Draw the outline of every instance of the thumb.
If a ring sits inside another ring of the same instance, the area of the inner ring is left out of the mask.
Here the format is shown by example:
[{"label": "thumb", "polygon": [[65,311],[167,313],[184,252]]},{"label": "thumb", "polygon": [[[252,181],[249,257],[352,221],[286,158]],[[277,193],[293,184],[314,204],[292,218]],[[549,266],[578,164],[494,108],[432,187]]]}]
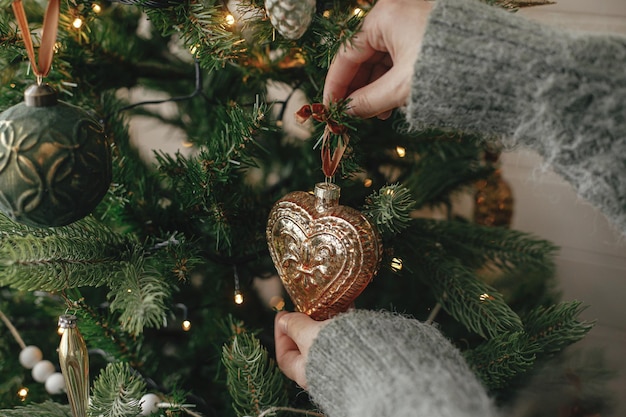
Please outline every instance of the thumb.
[{"label": "thumb", "polygon": [[298,312],[291,313],[283,314],[278,317],[278,325],[281,331],[294,341],[301,353],[306,356],[315,338],[325,323],[316,321],[311,318],[306,314]]}]

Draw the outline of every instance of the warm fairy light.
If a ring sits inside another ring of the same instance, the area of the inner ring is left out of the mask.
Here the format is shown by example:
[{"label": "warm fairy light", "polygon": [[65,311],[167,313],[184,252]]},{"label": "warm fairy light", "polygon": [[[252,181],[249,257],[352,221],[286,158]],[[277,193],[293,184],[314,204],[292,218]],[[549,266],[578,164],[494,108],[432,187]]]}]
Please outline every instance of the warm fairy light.
[{"label": "warm fairy light", "polygon": [[194,45],[190,47],[189,46],[189,51],[191,54],[191,55],[195,56],[197,52],[200,45]]},{"label": "warm fairy light", "polygon": [[184,320],[182,323],[182,329],[185,331],[189,331],[191,327],[191,322],[188,320]]},{"label": "warm fairy light", "polygon": [[72,26],[76,29],[80,29],[82,27],[83,23],[82,19],[78,18],[75,18],[73,22],[72,21]]},{"label": "warm fairy light", "polygon": [[23,387],[18,390],[17,394],[20,398],[21,401],[24,401],[26,398],[28,394],[28,388],[24,387]]},{"label": "warm fairy light", "polygon": [[285,307],[285,302],[282,296],[277,295],[270,297],[269,305],[271,308],[277,311],[282,311]]},{"label": "warm fairy light", "polygon": [[357,7],[353,11],[353,15],[359,17],[361,17],[363,14],[363,10]]},{"label": "warm fairy light", "polygon": [[393,195],[394,193],[394,189],[392,188],[388,188],[385,190],[385,194],[389,195]]},{"label": "warm fairy light", "polygon": [[398,272],[402,270],[403,267],[403,263],[402,259],[395,257],[391,260],[391,265],[390,263],[391,268],[394,272]]},{"label": "warm fairy light", "polygon": [[479,298],[482,302],[495,299],[494,298],[494,297],[486,293],[484,293],[480,295]]},{"label": "warm fairy light", "polygon": [[128,288],[127,291],[127,293],[132,293],[132,289]]},{"label": "warm fairy light", "polygon": [[11,83],[10,86],[11,88],[15,88],[16,86],[16,84],[15,83]]},{"label": "warm fairy light", "polygon": [[325,10],[323,13],[323,17],[328,18],[330,17],[331,13],[331,11],[329,10]]},{"label": "warm fairy light", "polygon": [[406,155],[406,150],[404,147],[398,146],[396,147],[396,151],[397,155],[401,158],[404,158]]},{"label": "warm fairy light", "polygon": [[98,4],[94,3],[92,6],[92,11],[93,9],[94,13],[100,13],[102,10],[101,6]]},{"label": "warm fairy light", "polygon": [[194,143],[186,140],[183,140],[182,142],[182,146],[186,148],[190,148],[194,146]]},{"label": "warm fairy light", "polygon": [[363,183],[364,187],[368,188],[372,186],[373,182],[374,181],[370,178],[366,178]]},{"label": "warm fairy light", "polygon": [[238,290],[236,290],[234,294],[234,301],[237,305],[241,305],[244,301],[244,298],[242,293]]},{"label": "warm fairy light", "polygon": [[235,23],[235,19],[233,15],[229,14],[228,14],[225,19],[227,25],[231,26]]}]

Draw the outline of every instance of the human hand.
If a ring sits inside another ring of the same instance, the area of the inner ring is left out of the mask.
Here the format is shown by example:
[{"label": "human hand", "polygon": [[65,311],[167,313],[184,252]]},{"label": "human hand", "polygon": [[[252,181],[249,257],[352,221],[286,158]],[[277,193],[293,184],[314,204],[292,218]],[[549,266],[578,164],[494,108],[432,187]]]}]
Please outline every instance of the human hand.
[{"label": "human hand", "polygon": [[307,389],[307,384],[305,370],[309,350],[315,338],[328,321],[315,321],[305,314],[297,312],[293,313],[281,312],[276,315],[275,322],[275,334],[276,356],[278,365],[281,370],[286,376],[294,381],[301,387]]},{"label": "human hand", "polygon": [[432,8],[431,2],[422,0],[379,0],[364,19],[361,30],[351,41],[341,47],[330,66],[326,79],[323,96],[325,104],[345,98],[350,98],[348,113],[362,118],[377,117],[384,120],[391,115],[392,110],[405,104],[410,93],[414,65],[419,53],[429,14]]}]

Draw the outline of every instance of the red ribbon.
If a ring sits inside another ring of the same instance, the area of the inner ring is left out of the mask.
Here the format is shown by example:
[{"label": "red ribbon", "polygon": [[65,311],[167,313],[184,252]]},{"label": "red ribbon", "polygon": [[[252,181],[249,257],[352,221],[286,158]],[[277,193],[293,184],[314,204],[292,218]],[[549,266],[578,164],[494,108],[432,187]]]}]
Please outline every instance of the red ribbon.
[{"label": "red ribbon", "polygon": [[[325,176],[329,178],[335,174],[340,162],[349,142],[349,138],[346,126],[340,124],[329,117],[329,110],[323,103],[315,103],[313,104],[307,104],[301,107],[295,114],[296,121],[301,124],[312,118],[317,121],[326,123],[326,125],[322,139],[321,150],[322,170]],[[331,144],[330,138],[331,134],[339,135],[339,142],[331,157]]]}]

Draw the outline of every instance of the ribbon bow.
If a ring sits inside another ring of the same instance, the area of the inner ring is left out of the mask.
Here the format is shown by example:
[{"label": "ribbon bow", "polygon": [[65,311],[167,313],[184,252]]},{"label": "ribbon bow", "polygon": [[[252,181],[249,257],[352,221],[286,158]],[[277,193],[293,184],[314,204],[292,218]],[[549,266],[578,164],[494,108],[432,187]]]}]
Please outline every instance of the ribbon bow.
[{"label": "ribbon bow", "polygon": [[[327,179],[333,176],[348,145],[349,139],[346,126],[340,124],[331,118],[328,108],[323,103],[315,103],[313,104],[307,104],[302,107],[295,113],[296,121],[301,124],[312,118],[317,121],[326,123],[322,139],[321,150],[322,170]],[[339,136],[338,144],[331,157],[331,134]]]}]

